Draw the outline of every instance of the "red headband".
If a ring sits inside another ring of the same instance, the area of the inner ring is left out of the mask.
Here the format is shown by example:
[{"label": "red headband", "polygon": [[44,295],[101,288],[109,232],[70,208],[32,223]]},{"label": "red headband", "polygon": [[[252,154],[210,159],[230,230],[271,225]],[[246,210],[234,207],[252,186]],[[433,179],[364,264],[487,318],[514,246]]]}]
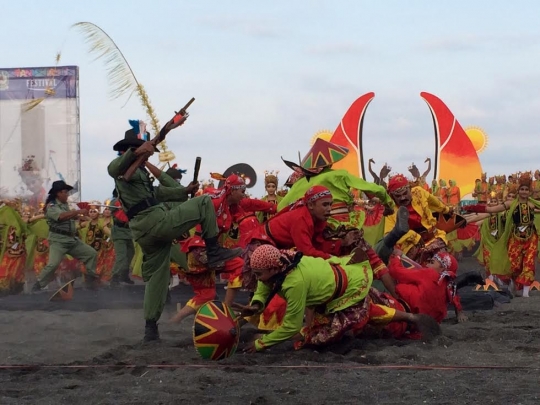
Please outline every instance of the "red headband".
[{"label": "red headband", "polygon": [[393,192],[401,188],[405,187],[409,185],[409,181],[403,175],[399,174],[390,178],[388,184],[388,192]]},{"label": "red headband", "polygon": [[444,270],[449,273],[449,275],[455,278],[458,268],[458,263],[454,256],[446,252],[439,252],[433,256],[433,260],[435,260],[440,263]]},{"label": "red headband", "polygon": [[305,193],[304,197],[304,201],[306,204],[315,202],[321,199],[328,198],[332,198],[332,195],[329,189],[323,186],[317,185],[312,187]]},{"label": "red headband", "polygon": [[246,189],[246,185],[244,179],[236,174],[231,174],[233,175],[228,176],[225,182],[225,188],[236,189]]}]

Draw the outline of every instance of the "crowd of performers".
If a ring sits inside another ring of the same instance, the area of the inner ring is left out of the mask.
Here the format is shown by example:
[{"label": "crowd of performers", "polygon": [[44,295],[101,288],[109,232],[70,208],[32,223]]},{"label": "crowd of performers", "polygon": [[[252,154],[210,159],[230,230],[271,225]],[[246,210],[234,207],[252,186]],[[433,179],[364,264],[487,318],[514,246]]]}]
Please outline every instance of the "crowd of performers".
[{"label": "crowd of performers", "polygon": [[[7,202],[0,208],[1,230],[0,282],[4,291],[20,292],[30,269],[37,276],[32,292],[43,290],[54,278],[71,279],[80,272],[88,289],[133,282],[129,274],[140,276],[146,284],[144,303],[145,341],[159,340],[158,322],[167,301],[172,273],[193,287],[194,297],[170,320],[177,323],[194,314],[203,304],[216,298],[217,278],[227,280],[225,303],[234,307],[244,318],[266,333],[247,346],[247,351],[259,351],[286,340],[294,339],[296,348],[335,342],[346,333],[415,338],[436,334],[450,304],[454,306],[458,322],[466,321],[457,292],[462,285],[483,281],[468,273],[458,276],[458,264],[445,231],[439,227],[437,217],[455,218],[461,196],[455,183],[434,182],[430,188],[420,174],[411,179],[399,174],[371,183],[342,170],[333,170],[332,165],[347,155],[347,149],[318,138],[300,165],[284,161],[294,171],[285,183],[288,190],[279,190],[277,173],[265,173],[266,196],[260,200],[247,196],[244,178],[235,174],[222,178],[223,188],[201,187],[197,181],[181,186],[182,171],[173,168],[163,171],[147,161],[156,149],[142,122],[134,125],[113,148],[120,155],[109,164],[107,171],[114,180],[114,198],[104,204],[94,202],[74,210],[67,201],[71,187],[62,181],[55,181],[44,204],[35,213],[29,208]],[[540,202],[532,198],[536,184],[526,172],[503,186],[500,194],[482,176],[475,191],[476,204],[465,206],[470,223],[482,221],[479,257],[490,276],[527,296],[533,283],[538,244],[534,213]],[[251,292],[251,303],[242,306],[234,301],[240,288]],[[468,239],[475,239],[477,226]]]}]

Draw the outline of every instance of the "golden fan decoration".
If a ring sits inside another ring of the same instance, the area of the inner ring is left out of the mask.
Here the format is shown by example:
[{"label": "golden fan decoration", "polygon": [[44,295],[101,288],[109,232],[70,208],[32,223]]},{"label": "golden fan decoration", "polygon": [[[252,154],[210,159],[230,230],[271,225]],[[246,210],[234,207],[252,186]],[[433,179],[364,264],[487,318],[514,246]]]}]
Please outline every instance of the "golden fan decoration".
[{"label": "golden fan decoration", "polygon": [[[55,89],[48,85],[47,86],[44,91],[44,96],[36,99],[33,99],[24,103],[23,104],[23,112],[27,112],[31,110],[37,106],[47,98],[55,95]],[[55,59],[55,72],[61,59],[61,52],[57,52]]]},{"label": "golden fan decoration", "polygon": [[[129,64],[120,49],[109,35],[100,27],[90,22],[80,22],[71,26],[80,30],[85,37],[86,41],[90,46],[89,52],[97,55],[96,60],[104,57],[110,86],[110,95],[114,100],[127,94],[131,97],[136,92],[150,120],[155,136],[160,133],[160,125],[148,95],[142,84],[138,80]],[[164,140],[159,145],[161,149],[160,158],[160,162],[167,164],[175,158],[174,153],[168,150]]]},{"label": "golden fan decoration", "polygon": [[96,59],[105,58],[105,65],[107,70],[110,89],[110,95],[114,100],[127,94],[131,97],[136,92],[151,122],[151,125],[156,135],[158,134],[160,129],[158,120],[147,93],[143,86],[137,79],[132,69],[120,49],[109,35],[101,27],[89,22],[79,22],[71,26],[79,29],[85,37],[86,42],[90,45],[89,53],[97,54]]}]

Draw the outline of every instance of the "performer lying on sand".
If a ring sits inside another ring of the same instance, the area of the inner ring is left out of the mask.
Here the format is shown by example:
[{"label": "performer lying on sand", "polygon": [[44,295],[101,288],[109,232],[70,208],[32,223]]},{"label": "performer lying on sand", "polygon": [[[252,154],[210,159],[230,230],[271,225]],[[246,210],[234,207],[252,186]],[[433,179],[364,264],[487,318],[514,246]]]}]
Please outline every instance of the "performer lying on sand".
[{"label": "performer lying on sand", "polygon": [[446,318],[448,302],[454,305],[458,322],[464,322],[468,320],[462,310],[455,282],[459,262],[447,252],[439,252],[431,258],[425,268],[417,269],[405,268],[398,255],[393,255],[390,259],[389,268],[391,277],[396,281],[396,292],[408,305],[412,313],[422,313],[431,316],[439,323]]},{"label": "performer lying on sand", "polygon": [[[274,294],[280,294],[287,302],[287,309],[282,326],[248,345],[243,351],[250,352],[260,351],[274,345],[293,338],[296,342],[295,347],[300,348],[306,345],[322,345],[338,341],[348,330],[358,335],[368,323],[372,324],[385,325],[391,322],[406,322],[414,324],[426,339],[441,332],[435,320],[427,315],[406,313],[392,308],[398,302],[372,288],[373,273],[364,251],[358,248],[353,255],[340,258],[325,259],[309,257],[293,251],[281,251],[270,245],[263,245],[256,249],[251,258],[251,266],[259,281],[257,290],[249,306],[234,304],[235,309],[241,311],[241,316],[249,316],[262,312]],[[315,308],[315,320],[303,328],[304,313],[307,307]]]}]

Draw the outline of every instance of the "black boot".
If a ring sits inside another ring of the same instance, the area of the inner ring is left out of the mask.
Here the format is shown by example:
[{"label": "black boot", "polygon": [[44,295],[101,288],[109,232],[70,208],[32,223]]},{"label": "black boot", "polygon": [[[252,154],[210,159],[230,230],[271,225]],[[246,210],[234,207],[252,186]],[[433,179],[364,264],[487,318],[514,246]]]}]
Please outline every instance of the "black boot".
[{"label": "black boot", "polygon": [[113,275],[110,282],[110,287],[115,288],[119,287],[120,286],[120,282],[119,277],[118,275]]},{"label": "black boot", "polygon": [[396,216],[396,223],[393,229],[383,238],[383,242],[386,247],[393,249],[397,243],[409,230],[408,219],[409,221],[409,213],[406,207],[401,206],[398,210]]},{"label": "black boot", "polygon": [[145,332],[143,341],[146,342],[150,342],[159,341],[160,339],[157,322],[155,321],[147,320],[146,323],[145,328]]},{"label": "black boot", "polygon": [[37,292],[41,291],[41,286],[39,281],[36,281],[36,282],[33,286],[31,290],[31,292]]},{"label": "black boot", "polygon": [[218,267],[223,266],[225,262],[241,255],[243,250],[241,248],[229,249],[224,248],[219,245],[217,236],[211,238],[205,239],[207,257],[208,263],[206,264],[210,267]]},{"label": "black boot", "polygon": [[84,277],[84,287],[85,289],[95,291],[99,289],[100,285],[100,281],[97,277],[86,274]]},{"label": "black boot", "polygon": [[121,276],[119,281],[126,284],[133,285],[134,283],[134,281],[130,279],[129,274],[129,270],[128,270]]}]

